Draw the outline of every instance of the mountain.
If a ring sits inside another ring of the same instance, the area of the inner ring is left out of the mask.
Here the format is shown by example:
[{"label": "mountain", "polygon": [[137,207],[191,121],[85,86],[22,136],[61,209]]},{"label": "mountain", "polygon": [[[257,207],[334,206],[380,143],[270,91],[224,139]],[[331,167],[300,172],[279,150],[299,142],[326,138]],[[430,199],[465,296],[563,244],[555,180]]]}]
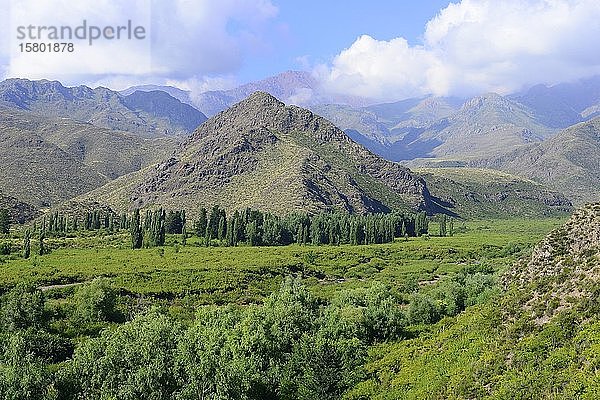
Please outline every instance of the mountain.
[{"label": "mountain", "polygon": [[378,157],[354,142],[333,124],[305,109],[286,105],[267,93],[256,92],[238,104],[210,119],[196,130],[173,157],[159,164],[120,178],[83,197],[97,199],[119,209],[159,204],[172,208],[185,208],[192,210],[202,205],[220,204],[229,209],[241,209],[249,207],[286,214],[295,211],[315,212],[319,210],[332,209],[361,213],[393,210],[433,210],[437,208],[423,180],[404,167]]},{"label": "mountain", "polygon": [[552,135],[554,130],[545,126],[537,120],[534,112],[523,105],[493,92],[467,100],[461,105],[461,99],[432,97],[421,99],[409,99],[399,102],[374,105],[361,108],[337,105],[321,105],[311,106],[312,110],[337,124],[355,140],[379,155],[393,161],[411,160],[421,158],[447,158],[460,160],[485,157],[505,153],[528,143],[540,141]]},{"label": "mountain", "polygon": [[[178,145],[177,141],[170,137],[147,139],[131,133],[99,128],[91,124],[79,122],[64,118],[49,118],[16,109],[0,107],[0,128],[2,132],[3,148],[0,152],[6,175],[3,174],[0,184],[6,192],[19,199],[24,200],[38,206],[50,205],[80,194],[106,183],[110,179],[138,170],[163,159],[173,152]],[[26,176],[28,181],[23,181],[19,176]],[[64,162],[64,170],[60,165]],[[81,178],[85,181],[77,182]]]},{"label": "mountain", "polygon": [[551,136],[554,131],[538,122],[532,112],[524,106],[509,99],[494,93],[490,93],[485,95],[476,97],[466,102],[456,113],[433,124],[428,127],[411,133],[401,140],[395,142],[392,151],[405,159],[424,157],[446,158],[463,160],[485,158],[493,155],[504,154],[514,149],[530,143],[540,141]]},{"label": "mountain", "polygon": [[41,214],[36,208],[29,204],[21,202],[13,197],[6,196],[0,192],[0,209],[4,209],[8,210],[11,219],[11,223],[15,223],[22,224],[26,222],[35,218]]},{"label": "mountain", "polygon": [[[393,136],[395,130],[400,130],[404,128],[416,128],[425,127],[439,120],[450,116],[457,111],[464,104],[464,99],[449,97],[427,97],[425,98],[408,99],[399,102],[378,104],[365,107],[365,109],[376,114],[379,120],[387,126]],[[392,139],[392,142],[396,140]]]},{"label": "mountain", "polygon": [[320,83],[308,72],[298,71],[287,71],[280,74],[255,82],[248,83],[233,89],[217,91],[208,91],[192,98],[194,105],[208,116],[213,116],[246,98],[256,91],[266,92],[277,98],[281,99],[285,102],[305,106],[331,103],[357,105],[365,105],[368,100],[352,96],[338,95],[328,93],[322,88]]},{"label": "mountain", "polygon": [[128,96],[136,92],[136,91],[145,92],[161,91],[166,93],[185,104],[193,106],[190,96],[190,91],[183,90],[176,87],[164,85],[139,85],[137,86],[133,86],[118,92],[123,96]]},{"label": "mountain", "polygon": [[580,80],[575,82],[558,84],[553,86],[537,85],[529,89],[525,92],[511,96],[514,100],[530,108],[545,125],[554,128],[565,128],[574,124],[588,120],[596,116],[600,115],[600,76],[596,76],[591,78]]},{"label": "mountain", "polygon": [[562,131],[546,141],[521,148],[502,156],[480,161],[472,162],[471,165],[498,169],[514,173],[534,180],[563,193],[576,204],[600,200],[600,116],[590,121],[573,126]]},{"label": "mountain", "polygon": [[539,183],[503,172],[488,169],[470,168],[449,168],[416,168],[412,171],[424,178],[430,191],[446,209],[465,218],[510,218],[515,216],[533,218],[561,215],[572,212],[572,204],[563,194],[548,189]]},{"label": "mountain", "polygon": [[393,103],[378,104],[365,107],[353,107],[349,105],[332,104],[316,105],[308,107],[317,114],[331,121],[346,132],[355,141],[363,145],[375,153],[385,158],[396,161],[404,159],[404,155],[399,155],[395,149],[394,142],[409,139],[411,131],[418,131],[440,119],[447,117],[456,112],[462,103],[459,99],[430,97],[409,99]]},{"label": "mountain", "polygon": [[2,160],[2,175],[0,179],[0,190],[6,195],[28,203],[36,207],[46,207],[64,200],[81,194],[98,187],[108,182],[108,178],[86,165],[76,157],[66,152],[55,145],[43,139],[40,135],[28,130],[0,124],[0,160]]},{"label": "mountain", "polygon": [[136,92],[126,96],[102,87],[94,89],[84,86],[66,88],[60,82],[43,80],[33,81],[22,79],[8,79],[0,83],[0,105],[27,111],[48,117],[58,117],[69,118],[104,128],[131,132],[146,136],[177,135],[188,134],[207,118],[200,112],[161,91],[143,92]]}]

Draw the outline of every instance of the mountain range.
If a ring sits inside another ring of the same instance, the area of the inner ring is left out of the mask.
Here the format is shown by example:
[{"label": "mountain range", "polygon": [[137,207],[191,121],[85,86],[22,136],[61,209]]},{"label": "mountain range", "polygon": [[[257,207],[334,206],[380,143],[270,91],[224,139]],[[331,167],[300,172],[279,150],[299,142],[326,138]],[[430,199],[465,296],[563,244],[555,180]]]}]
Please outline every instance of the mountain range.
[{"label": "mountain range", "polygon": [[193,107],[178,100],[163,91],[137,92],[126,95],[101,87],[93,89],[86,86],[66,88],[58,81],[15,79],[0,81],[0,106],[17,109],[48,117],[67,118],[105,128],[135,133],[147,137],[154,137],[168,135],[184,135],[190,133],[201,123],[206,120],[206,116]]},{"label": "mountain range", "polygon": [[[360,213],[411,209],[465,216],[506,215],[546,215],[570,210],[571,204],[597,199],[599,183],[598,130],[599,79],[553,86],[537,86],[509,97],[491,93],[469,99],[426,97],[376,105],[364,99],[328,95],[310,74],[291,71],[227,91],[206,92],[194,100],[189,92],[164,86],[135,87],[121,92],[83,86],[68,88],[58,82],[11,79],[0,83],[0,133],[3,145],[0,155],[4,165],[0,184],[4,196],[41,209],[75,198],[106,202],[116,209],[161,205],[175,207],[220,204],[231,209],[253,207],[280,213],[334,209]],[[188,103],[207,105],[210,119]],[[305,103],[305,109],[278,101],[274,93],[291,104]],[[414,172],[394,162],[398,161],[415,168]]]}]

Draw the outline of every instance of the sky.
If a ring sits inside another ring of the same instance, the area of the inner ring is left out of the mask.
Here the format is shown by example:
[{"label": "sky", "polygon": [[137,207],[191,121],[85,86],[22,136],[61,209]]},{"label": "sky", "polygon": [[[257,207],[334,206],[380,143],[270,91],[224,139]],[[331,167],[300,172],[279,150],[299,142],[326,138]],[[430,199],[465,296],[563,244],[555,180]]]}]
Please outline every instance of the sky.
[{"label": "sky", "polygon": [[[246,82],[258,80],[288,70],[310,71],[326,91],[387,101],[427,95],[464,96],[487,92],[510,93],[536,83],[551,84],[576,80],[600,73],[600,0],[463,0],[459,1],[339,0],[322,1],[264,0],[132,0],[125,2],[118,0],[0,0],[0,9],[9,11],[0,15],[0,74],[3,78],[12,77],[57,79],[68,85],[83,84],[121,89],[136,84],[169,84],[198,92],[217,89],[227,89]],[[129,20],[145,28],[147,35],[143,40],[98,40],[90,47],[85,41],[75,42],[74,53],[42,54],[23,53],[18,46],[28,40],[17,40],[17,27],[24,25],[78,25],[84,17],[89,23],[103,27],[123,24]]]}]

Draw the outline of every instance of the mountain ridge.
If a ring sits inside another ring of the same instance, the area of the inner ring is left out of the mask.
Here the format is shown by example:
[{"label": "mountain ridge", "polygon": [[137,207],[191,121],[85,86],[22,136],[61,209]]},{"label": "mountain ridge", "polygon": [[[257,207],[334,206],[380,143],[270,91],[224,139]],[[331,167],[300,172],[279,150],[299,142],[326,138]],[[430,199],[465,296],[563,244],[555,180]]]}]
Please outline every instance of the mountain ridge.
[{"label": "mountain ridge", "polygon": [[59,81],[16,79],[8,79],[0,83],[0,105],[31,112],[48,117],[64,117],[106,128],[130,132],[148,136],[181,135],[189,133],[206,119],[201,112],[161,91],[149,92],[138,92],[125,96],[106,88],[100,87],[93,89],[86,86],[65,87]]}]

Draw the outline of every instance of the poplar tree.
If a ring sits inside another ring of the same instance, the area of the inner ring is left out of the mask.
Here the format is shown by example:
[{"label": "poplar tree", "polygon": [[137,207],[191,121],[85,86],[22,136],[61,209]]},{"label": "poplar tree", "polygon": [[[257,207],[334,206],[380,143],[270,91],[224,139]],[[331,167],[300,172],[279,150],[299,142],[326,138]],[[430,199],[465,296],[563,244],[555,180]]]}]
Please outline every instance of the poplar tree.
[{"label": "poplar tree", "polygon": [[24,231],[23,251],[23,258],[27,260],[30,256],[31,250],[31,233],[29,229],[28,229]]},{"label": "poplar tree", "polygon": [[7,209],[0,209],[0,233],[4,234],[8,234],[10,231],[10,217],[9,213]]},{"label": "poplar tree", "polygon": [[40,229],[39,240],[39,255],[41,256],[45,254],[45,247],[44,243],[45,235],[45,231],[43,228],[41,231]]},{"label": "poplar tree", "polygon": [[135,209],[131,223],[130,230],[131,235],[132,249],[140,249],[143,244],[143,237],[140,218],[140,209]]}]

